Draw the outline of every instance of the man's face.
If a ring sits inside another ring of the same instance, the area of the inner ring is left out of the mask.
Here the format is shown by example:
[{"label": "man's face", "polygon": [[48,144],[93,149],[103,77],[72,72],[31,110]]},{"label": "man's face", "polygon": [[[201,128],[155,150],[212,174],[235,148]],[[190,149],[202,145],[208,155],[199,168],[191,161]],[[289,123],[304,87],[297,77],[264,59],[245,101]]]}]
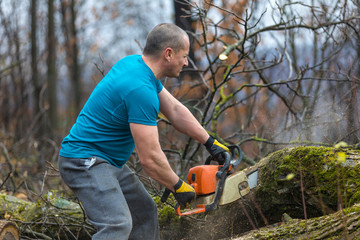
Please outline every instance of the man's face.
[{"label": "man's face", "polygon": [[175,53],[176,52],[172,51],[172,55],[170,64],[168,69],[168,73],[167,76],[170,77],[179,77],[180,73],[184,67],[188,66],[188,61],[189,45],[189,40],[187,37],[183,37],[185,38],[185,48]]}]

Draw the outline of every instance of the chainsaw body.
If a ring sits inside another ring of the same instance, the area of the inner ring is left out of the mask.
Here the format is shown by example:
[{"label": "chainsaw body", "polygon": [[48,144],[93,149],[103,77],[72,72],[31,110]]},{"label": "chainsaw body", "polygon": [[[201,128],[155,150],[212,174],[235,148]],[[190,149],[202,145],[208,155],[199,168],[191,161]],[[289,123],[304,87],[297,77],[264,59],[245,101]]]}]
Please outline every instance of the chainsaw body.
[{"label": "chainsaw body", "polygon": [[225,153],[226,155],[225,161],[223,165],[213,165],[209,163],[216,160],[209,156],[204,165],[197,166],[190,169],[188,175],[188,184],[192,185],[196,193],[196,200],[191,204],[192,209],[188,211],[181,211],[180,206],[176,206],[176,214],[181,216],[194,214],[213,210],[217,209],[220,205],[228,204],[237,200],[249,193],[250,191],[247,177],[245,173],[241,171],[236,171],[237,166],[239,165],[242,159],[242,153],[239,147],[234,145],[235,146],[229,146],[230,153]]}]

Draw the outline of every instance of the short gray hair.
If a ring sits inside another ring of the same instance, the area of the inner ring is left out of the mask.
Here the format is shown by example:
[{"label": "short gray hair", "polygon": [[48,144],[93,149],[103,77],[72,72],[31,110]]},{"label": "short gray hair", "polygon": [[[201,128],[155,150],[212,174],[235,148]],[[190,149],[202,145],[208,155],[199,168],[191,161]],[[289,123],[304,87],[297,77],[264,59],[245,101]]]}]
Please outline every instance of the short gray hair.
[{"label": "short gray hair", "polygon": [[185,48],[185,44],[184,37],[188,37],[187,33],[182,29],[174,24],[168,23],[161,23],[153,28],[153,30],[148,34],[145,47],[144,46],[143,54],[145,55],[158,57],[161,53],[164,50],[168,47],[172,48],[176,52],[177,52]]}]

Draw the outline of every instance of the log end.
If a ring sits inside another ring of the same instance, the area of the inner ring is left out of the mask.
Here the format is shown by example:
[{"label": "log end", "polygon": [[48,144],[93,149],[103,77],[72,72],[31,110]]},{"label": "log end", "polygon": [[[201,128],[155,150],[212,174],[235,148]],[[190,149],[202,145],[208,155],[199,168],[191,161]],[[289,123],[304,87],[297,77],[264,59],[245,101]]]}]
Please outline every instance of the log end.
[{"label": "log end", "polygon": [[3,240],[19,240],[20,238],[19,232],[17,227],[16,224],[10,221],[2,220],[0,220],[0,239]]}]

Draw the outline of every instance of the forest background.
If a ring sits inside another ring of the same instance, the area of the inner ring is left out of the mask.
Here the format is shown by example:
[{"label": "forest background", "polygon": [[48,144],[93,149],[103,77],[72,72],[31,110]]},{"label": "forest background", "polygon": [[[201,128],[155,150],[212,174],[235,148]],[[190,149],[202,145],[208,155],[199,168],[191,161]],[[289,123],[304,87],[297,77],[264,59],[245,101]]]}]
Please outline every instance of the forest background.
[{"label": "forest background", "polygon": [[[272,0],[163,1],[69,0],[0,0],[0,179],[1,191],[31,200],[37,199],[49,190],[66,191],[57,171],[57,156],[61,141],[68,133],[82,107],[92,90],[116,61],[129,54],[141,54],[148,31],[160,22],[173,22],[188,31],[191,41],[190,63],[178,79],[161,79],[164,86],[176,97],[186,105],[209,132],[223,143],[240,145],[245,155],[245,161],[250,165],[277,149],[299,145],[333,146],[341,141],[353,146],[359,143],[360,136],[359,91],[359,63],[360,47],[359,0],[310,0],[306,1]],[[207,155],[203,146],[176,132],[168,121],[159,115],[158,123],[161,144],[174,170],[183,177],[190,167],[203,163]],[[128,164],[136,171],[152,193],[159,194],[160,187],[143,173],[135,151]]]}]

